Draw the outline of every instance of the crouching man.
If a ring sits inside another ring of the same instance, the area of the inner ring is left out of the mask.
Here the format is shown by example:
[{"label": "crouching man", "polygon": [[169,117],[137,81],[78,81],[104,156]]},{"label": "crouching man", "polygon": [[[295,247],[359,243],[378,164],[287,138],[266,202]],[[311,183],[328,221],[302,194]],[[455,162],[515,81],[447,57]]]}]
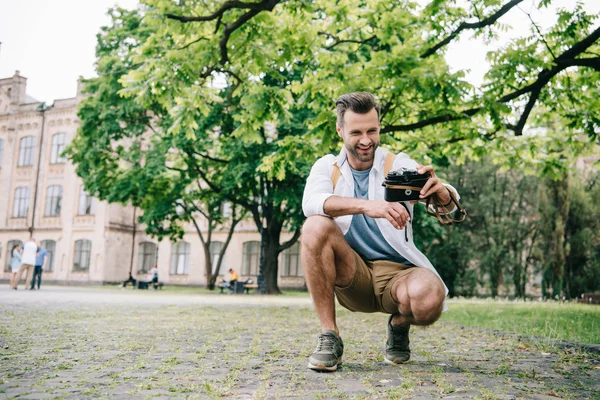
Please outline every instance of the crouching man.
[{"label": "crouching man", "polygon": [[414,207],[410,202],[394,203],[384,201],[384,172],[401,168],[417,169],[419,175],[429,172],[431,176],[421,191],[421,198],[432,196],[433,201],[444,206],[451,203],[450,190],[457,199],[458,195],[452,186],[443,184],[436,175],[432,166],[421,166],[404,153],[393,155],[378,147],[380,142],[379,108],[372,94],[360,92],[343,95],[336,101],[337,131],[345,146],[337,157],[330,154],[319,159],[312,167],[304,192],[303,209],[307,219],[302,230],[302,262],[305,277],[322,329],[316,349],[309,358],[308,368],[320,371],[335,371],[342,360],[343,344],[336,322],[334,295],[342,306],[352,311],[372,313],[379,312],[389,314],[384,360],[395,365],[410,359],[409,330],[411,325],[431,325],[440,317],[448,290],[431,263],[414,245],[411,222]]}]

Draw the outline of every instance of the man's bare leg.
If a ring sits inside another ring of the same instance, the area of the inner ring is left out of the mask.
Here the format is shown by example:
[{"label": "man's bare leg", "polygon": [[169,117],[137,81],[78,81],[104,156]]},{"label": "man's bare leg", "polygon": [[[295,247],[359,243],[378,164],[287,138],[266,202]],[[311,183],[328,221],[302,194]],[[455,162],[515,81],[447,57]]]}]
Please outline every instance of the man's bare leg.
[{"label": "man's bare leg", "polygon": [[322,329],[333,330],[339,335],[335,315],[335,309],[334,290],[335,286],[342,287],[348,286],[352,282],[356,268],[354,254],[340,230],[332,219],[324,216],[311,216],[305,222],[302,229],[301,258],[308,289],[311,295]]},{"label": "man's bare leg", "polygon": [[410,325],[429,325],[434,323],[441,315],[445,293],[444,287],[440,279],[432,272],[424,268],[418,268],[404,279],[397,280],[392,287],[392,298],[398,305],[398,312],[389,317],[387,328],[387,336],[384,361],[393,364],[398,364],[406,362],[410,359],[409,333]]}]

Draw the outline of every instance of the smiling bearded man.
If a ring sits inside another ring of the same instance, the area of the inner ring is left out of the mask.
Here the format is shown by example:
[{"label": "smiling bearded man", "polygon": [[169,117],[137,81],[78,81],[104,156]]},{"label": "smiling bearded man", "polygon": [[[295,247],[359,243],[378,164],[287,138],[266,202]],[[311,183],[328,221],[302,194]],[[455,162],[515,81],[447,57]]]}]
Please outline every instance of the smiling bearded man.
[{"label": "smiling bearded man", "polygon": [[409,336],[410,325],[431,325],[440,317],[448,290],[427,258],[415,247],[410,226],[413,204],[385,201],[383,183],[386,167],[396,170],[400,168],[416,169],[420,175],[430,172],[430,177],[420,193],[422,200],[431,196],[438,204],[450,204],[450,190],[457,199],[457,192],[452,186],[443,184],[436,175],[432,166],[422,166],[403,153],[395,155],[379,148],[380,138],[379,107],[371,94],[363,92],[345,94],[336,101],[337,121],[336,129],[345,146],[337,157],[330,154],[319,159],[312,168],[304,191],[303,209],[307,219],[302,229],[301,255],[304,274],[322,329],[316,349],[309,358],[308,368],[320,371],[334,371],[341,362],[343,351],[343,343],[336,323],[334,295],[342,306],[352,311],[390,313],[387,325],[387,339],[383,360],[394,365],[405,362],[410,359]]}]

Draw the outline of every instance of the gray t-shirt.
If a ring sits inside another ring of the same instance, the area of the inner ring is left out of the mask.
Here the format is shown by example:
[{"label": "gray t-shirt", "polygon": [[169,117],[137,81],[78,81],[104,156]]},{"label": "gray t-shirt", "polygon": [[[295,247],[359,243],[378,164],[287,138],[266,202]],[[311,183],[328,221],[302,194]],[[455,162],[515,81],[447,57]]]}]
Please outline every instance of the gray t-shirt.
[{"label": "gray t-shirt", "polygon": [[[381,232],[374,219],[363,214],[357,214],[352,216],[352,221],[349,229],[345,237],[351,248],[359,254],[365,261],[385,260],[400,263],[407,265],[413,265],[403,257],[386,241]],[[371,169],[363,171],[357,171],[351,168],[354,181],[354,194],[355,198],[368,199],[369,175]]]}]

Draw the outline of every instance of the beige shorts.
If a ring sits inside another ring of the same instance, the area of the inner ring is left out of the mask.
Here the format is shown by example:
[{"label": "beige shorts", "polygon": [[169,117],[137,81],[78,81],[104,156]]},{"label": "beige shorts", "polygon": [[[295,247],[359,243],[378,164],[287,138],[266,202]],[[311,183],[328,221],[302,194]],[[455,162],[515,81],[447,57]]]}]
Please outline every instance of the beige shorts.
[{"label": "beige shorts", "polygon": [[336,296],[340,305],[351,311],[366,312],[366,313],[379,312],[393,314],[398,313],[398,304],[392,299],[392,287],[397,280],[404,280],[419,267],[409,266],[403,264],[382,260],[365,262],[355,251],[356,271],[353,280],[349,286],[341,288],[336,286],[335,289]]}]

